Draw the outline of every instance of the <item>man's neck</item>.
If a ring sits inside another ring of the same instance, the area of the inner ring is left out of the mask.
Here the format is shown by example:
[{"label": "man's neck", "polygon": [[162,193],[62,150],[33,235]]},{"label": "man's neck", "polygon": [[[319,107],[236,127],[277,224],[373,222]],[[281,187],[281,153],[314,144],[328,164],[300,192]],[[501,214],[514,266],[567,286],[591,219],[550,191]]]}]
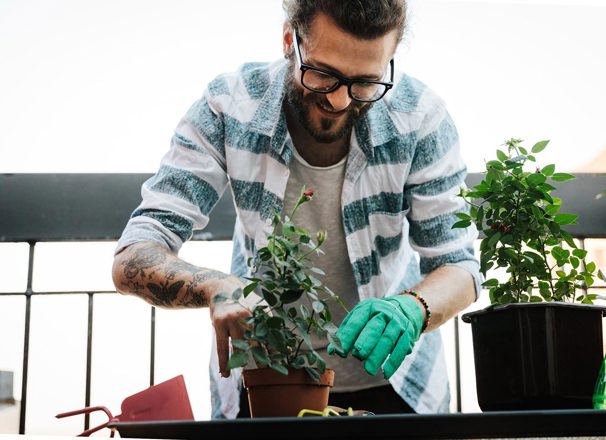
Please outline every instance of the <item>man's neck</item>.
[{"label": "man's neck", "polygon": [[315,140],[304,128],[299,122],[297,118],[286,107],[286,117],[288,129],[292,139],[294,146],[301,157],[312,166],[327,167],[335,164],[342,160],[347,154],[349,150],[350,139],[349,135],[330,143],[321,143]]}]

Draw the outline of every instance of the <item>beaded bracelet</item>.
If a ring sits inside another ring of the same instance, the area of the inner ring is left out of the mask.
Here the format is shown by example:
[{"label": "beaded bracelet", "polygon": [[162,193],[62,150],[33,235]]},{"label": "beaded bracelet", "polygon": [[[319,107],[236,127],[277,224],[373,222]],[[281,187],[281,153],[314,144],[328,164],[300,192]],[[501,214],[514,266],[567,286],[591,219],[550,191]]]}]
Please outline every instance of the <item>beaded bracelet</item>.
[{"label": "beaded bracelet", "polygon": [[425,309],[425,317],[421,331],[422,334],[425,330],[426,330],[430,323],[431,317],[431,313],[428,305],[424,298],[420,295],[412,290],[407,289],[402,292],[404,294],[408,294],[418,299],[421,303]]}]

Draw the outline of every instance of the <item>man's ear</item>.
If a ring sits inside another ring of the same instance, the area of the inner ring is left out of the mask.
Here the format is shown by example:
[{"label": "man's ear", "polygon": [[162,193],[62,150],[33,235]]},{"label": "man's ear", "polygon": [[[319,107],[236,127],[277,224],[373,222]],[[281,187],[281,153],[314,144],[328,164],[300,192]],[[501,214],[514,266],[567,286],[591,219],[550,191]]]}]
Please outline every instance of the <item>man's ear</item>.
[{"label": "man's ear", "polygon": [[293,30],[290,22],[285,22],[283,25],[283,54],[286,59],[291,53],[293,49],[293,36],[292,34]]}]

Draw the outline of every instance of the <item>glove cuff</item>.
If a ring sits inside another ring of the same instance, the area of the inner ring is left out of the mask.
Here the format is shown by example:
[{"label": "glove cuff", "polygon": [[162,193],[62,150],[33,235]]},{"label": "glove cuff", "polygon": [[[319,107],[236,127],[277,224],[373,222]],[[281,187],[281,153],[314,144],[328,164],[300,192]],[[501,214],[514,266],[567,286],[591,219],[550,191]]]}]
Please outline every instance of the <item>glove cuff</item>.
[{"label": "glove cuff", "polygon": [[[420,335],[425,329],[428,323],[427,319],[424,315],[422,308],[419,306],[419,302],[408,293],[410,292],[402,292],[404,293],[384,298],[387,301],[397,304],[398,308],[410,321],[413,327],[414,327],[416,339],[420,338]],[[427,308],[426,310],[427,317],[429,316]]]}]

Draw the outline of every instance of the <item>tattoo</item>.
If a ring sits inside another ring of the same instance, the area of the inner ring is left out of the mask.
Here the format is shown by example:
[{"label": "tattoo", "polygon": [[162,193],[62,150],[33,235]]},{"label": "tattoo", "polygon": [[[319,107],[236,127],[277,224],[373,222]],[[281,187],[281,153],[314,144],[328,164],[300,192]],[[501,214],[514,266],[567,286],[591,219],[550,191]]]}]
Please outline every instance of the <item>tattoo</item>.
[{"label": "tattoo", "polygon": [[160,285],[152,283],[147,283],[147,288],[155,295],[161,305],[165,305],[167,306],[171,305],[176,298],[180,290],[183,286],[185,284],[184,281],[178,281],[172,284],[169,284],[169,280],[167,280]]},{"label": "tattoo", "polygon": [[148,247],[143,247],[124,263],[124,273],[127,279],[134,281],[138,275],[143,281],[146,277],[145,270],[146,270],[152,267],[161,265],[166,259],[166,255],[158,251],[154,248]]},{"label": "tattoo", "polygon": [[209,269],[198,269],[193,275],[191,280],[187,287],[183,302],[184,305],[188,304],[194,307],[206,307],[210,305],[200,286],[200,285],[210,279],[223,279],[228,277],[228,275],[218,271]]},{"label": "tattoo", "polygon": [[[219,271],[201,268],[181,260],[169,258],[164,249],[158,249],[158,245],[152,244],[139,247],[124,263],[124,274],[127,281],[126,286],[129,291],[145,298],[155,306],[209,307],[209,303],[201,285],[210,279],[223,279],[230,276]],[[181,298],[179,294],[184,286],[187,286]]]}]

